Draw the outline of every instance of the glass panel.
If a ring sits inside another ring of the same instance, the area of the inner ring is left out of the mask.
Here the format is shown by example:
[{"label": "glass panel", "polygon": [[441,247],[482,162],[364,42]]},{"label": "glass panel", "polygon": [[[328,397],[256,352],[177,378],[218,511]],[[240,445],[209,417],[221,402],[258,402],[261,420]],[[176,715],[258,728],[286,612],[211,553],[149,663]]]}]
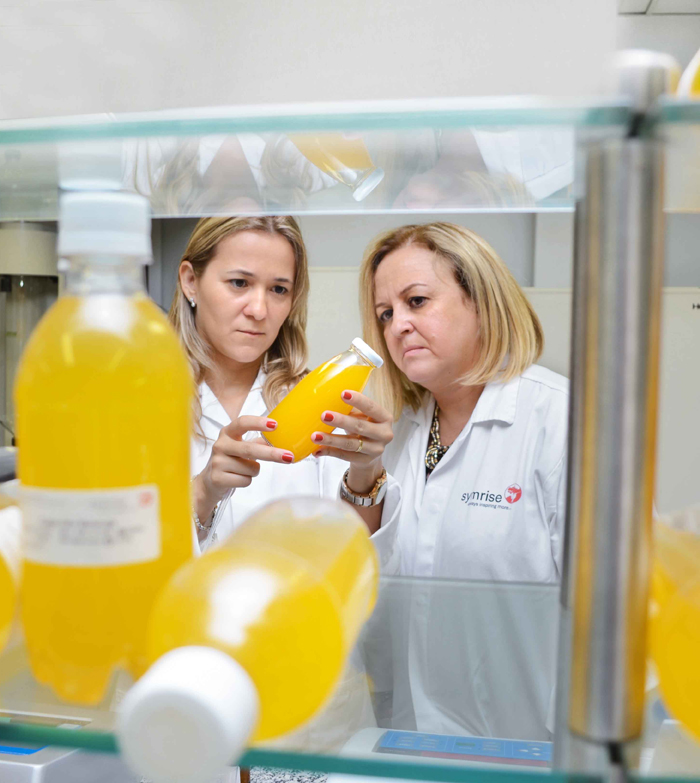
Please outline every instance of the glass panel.
[{"label": "glass panel", "polygon": [[[559,603],[557,585],[384,578],[378,603],[332,701],[305,727],[274,742],[251,748],[240,763],[245,766],[264,766],[326,772],[443,781],[507,781],[529,774],[551,774],[553,709]],[[118,675],[106,700],[98,709],[65,705],[32,678],[18,627],[0,662],[0,745],[12,742],[24,746],[68,746],[110,753],[119,752],[113,732],[116,707],[131,683],[126,675]],[[669,717],[659,699],[658,688],[648,690],[645,733],[640,742],[630,749],[628,764],[642,775],[700,776],[700,746],[688,738]]]},{"label": "glass panel", "polygon": [[58,188],[120,187],[149,196],[155,216],[198,215],[250,212],[303,213],[398,211],[538,210],[570,207],[575,131],[582,128],[624,130],[630,113],[624,105],[562,104],[542,99],[448,100],[176,111],[115,117],[111,115],[0,123],[0,219],[56,219]]},{"label": "glass panel", "polygon": [[[665,207],[667,212],[684,213],[694,213],[700,211],[700,178],[698,174],[700,167],[700,103],[694,101],[666,100],[661,105],[659,134],[665,143],[666,171]],[[687,285],[682,281],[670,283],[676,285]]]},{"label": "glass panel", "polygon": [[[353,770],[353,758],[384,764],[459,764],[521,768],[533,771],[550,768],[551,750],[549,730],[555,669],[558,592],[557,586],[435,580],[387,579],[382,582],[380,600],[333,699],[313,721],[295,733],[251,752],[250,763],[275,765],[288,758],[291,766],[309,768],[298,754],[339,756],[339,769]],[[69,745],[107,751],[116,749],[111,734],[116,707],[130,681],[119,674],[106,701],[97,709],[66,706],[32,678],[18,628],[14,640],[0,660],[0,740]]]}]

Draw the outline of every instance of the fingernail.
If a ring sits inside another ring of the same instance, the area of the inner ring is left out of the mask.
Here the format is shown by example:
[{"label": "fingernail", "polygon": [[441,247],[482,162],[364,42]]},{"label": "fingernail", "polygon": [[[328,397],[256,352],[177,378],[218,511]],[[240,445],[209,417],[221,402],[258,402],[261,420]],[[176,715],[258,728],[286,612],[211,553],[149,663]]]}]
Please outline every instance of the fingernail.
[{"label": "fingernail", "polygon": [[312,440],[318,443],[323,441],[323,435],[320,433],[314,433],[312,436]]},{"label": "fingernail", "polygon": [[322,417],[322,420],[329,423],[334,421],[334,417],[332,413],[328,412],[325,412]]},{"label": "fingernail", "polygon": [[285,453],[282,457],[282,460],[286,463],[291,463],[295,460],[293,454],[289,453]]},{"label": "fingernail", "polygon": [[347,401],[351,400],[352,396],[352,393],[348,391],[346,391],[342,393],[342,398]]},{"label": "fingernail", "polygon": [[277,422],[273,420],[268,420],[267,423],[267,427],[272,430],[276,429],[277,425]]}]

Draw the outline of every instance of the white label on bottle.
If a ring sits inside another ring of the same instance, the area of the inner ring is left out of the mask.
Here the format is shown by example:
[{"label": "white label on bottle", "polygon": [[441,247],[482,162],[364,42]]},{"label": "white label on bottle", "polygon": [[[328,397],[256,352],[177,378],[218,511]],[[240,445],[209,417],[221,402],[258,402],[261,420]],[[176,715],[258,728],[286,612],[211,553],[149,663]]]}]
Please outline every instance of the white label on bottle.
[{"label": "white label on bottle", "polygon": [[133,487],[102,490],[67,490],[21,487],[21,506],[23,513],[23,555],[26,560],[40,564],[75,566],[115,566],[147,562],[157,559],[161,552],[161,543],[159,491],[156,485],[143,485]]}]

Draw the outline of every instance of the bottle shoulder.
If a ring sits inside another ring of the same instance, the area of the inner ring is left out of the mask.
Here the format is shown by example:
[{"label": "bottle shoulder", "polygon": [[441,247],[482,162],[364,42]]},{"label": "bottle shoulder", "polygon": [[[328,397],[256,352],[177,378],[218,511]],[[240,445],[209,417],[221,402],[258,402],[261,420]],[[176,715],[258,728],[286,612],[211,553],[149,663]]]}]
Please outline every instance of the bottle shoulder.
[{"label": "bottle shoulder", "polygon": [[177,336],[165,316],[148,297],[101,294],[82,297],[64,296],[58,299],[40,320],[23,351],[18,370],[18,383],[29,373],[33,376],[69,371],[88,364],[96,374],[102,370],[111,374],[126,364],[144,366],[156,374],[166,369],[173,374],[173,382],[179,374],[189,380],[189,366]]}]

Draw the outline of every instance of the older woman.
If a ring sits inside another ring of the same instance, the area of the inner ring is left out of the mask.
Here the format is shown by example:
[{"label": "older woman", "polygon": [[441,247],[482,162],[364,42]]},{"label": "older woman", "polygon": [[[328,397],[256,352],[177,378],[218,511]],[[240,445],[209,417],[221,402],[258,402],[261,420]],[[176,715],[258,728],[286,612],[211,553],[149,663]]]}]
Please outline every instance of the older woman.
[{"label": "older woman", "polygon": [[[523,292],[492,248],[475,233],[447,222],[402,227],[380,236],[369,248],[363,262],[361,287],[365,336],[385,357],[381,401],[395,412],[394,438],[383,455],[386,468],[403,487],[397,539],[402,575],[505,582],[556,582],[559,576],[565,503],[568,391],[566,379],[534,364],[544,347],[541,325]],[[520,587],[446,589],[444,582],[416,584],[404,617],[393,616],[394,671],[394,725],[422,730],[535,739],[548,737],[545,725],[553,674],[555,615],[544,597],[538,608]]]}]

